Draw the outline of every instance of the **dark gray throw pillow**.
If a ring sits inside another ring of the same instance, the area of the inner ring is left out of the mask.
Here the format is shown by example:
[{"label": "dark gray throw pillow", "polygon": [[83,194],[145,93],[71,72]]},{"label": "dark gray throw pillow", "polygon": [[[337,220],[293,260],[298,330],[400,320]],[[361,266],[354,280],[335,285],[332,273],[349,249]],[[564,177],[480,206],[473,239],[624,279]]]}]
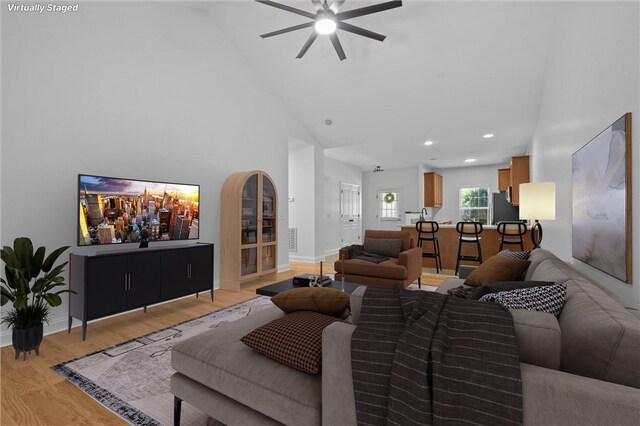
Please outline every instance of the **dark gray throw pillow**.
[{"label": "dark gray throw pillow", "polygon": [[534,287],[547,286],[555,284],[554,282],[540,281],[505,281],[503,282],[498,282],[484,285],[475,289],[475,291],[469,298],[473,300],[478,300],[486,294],[495,293],[503,291],[508,291],[521,288],[529,288]]},{"label": "dark gray throw pillow", "polygon": [[449,289],[447,292],[449,295],[454,297],[466,299],[471,299],[472,297],[478,289],[474,287],[466,287],[461,285],[457,287]]},{"label": "dark gray throw pillow", "polygon": [[369,238],[365,238],[364,245],[364,251],[384,256],[398,258],[401,250],[402,240],[400,239],[389,239]]}]

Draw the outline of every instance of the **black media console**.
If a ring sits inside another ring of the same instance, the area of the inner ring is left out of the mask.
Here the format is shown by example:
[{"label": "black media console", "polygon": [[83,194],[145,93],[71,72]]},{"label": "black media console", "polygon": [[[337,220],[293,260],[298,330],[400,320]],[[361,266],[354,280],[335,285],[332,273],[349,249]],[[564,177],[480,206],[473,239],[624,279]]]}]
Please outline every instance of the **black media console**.
[{"label": "black media console", "polygon": [[68,329],[70,333],[73,318],[81,320],[83,341],[86,339],[87,321],[104,317],[142,307],[146,310],[147,306],[157,303],[205,291],[210,291],[213,302],[213,272],[214,244],[199,243],[190,246],[97,253],[89,255],[70,254],[69,284],[76,294],[69,294],[69,316]]}]

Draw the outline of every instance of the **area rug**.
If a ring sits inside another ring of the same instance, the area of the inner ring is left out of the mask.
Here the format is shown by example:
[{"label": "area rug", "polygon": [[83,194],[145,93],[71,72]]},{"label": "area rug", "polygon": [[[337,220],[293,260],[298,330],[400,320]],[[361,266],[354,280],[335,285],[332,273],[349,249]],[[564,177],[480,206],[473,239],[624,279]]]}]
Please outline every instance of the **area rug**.
[{"label": "area rug", "polygon": [[[171,366],[171,349],[174,344],[185,339],[236,320],[273,305],[268,297],[260,296],[231,306],[110,347],[51,367],[55,371],[100,403],[133,425],[173,425],[173,396],[170,391],[170,377],[174,372]],[[182,406],[182,425],[210,425],[211,419],[185,402]]]}]

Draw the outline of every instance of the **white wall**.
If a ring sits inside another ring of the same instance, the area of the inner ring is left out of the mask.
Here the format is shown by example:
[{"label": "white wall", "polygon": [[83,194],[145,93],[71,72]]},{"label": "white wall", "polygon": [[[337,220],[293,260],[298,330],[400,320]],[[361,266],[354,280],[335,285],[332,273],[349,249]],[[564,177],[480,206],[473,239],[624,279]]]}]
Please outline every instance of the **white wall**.
[{"label": "white wall", "polygon": [[454,224],[460,220],[459,203],[459,191],[461,188],[478,187],[490,187],[490,193],[497,192],[498,183],[497,172],[498,168],[508,167],[508,165],[497,165],[453,168],[438,170],[433,170],[443,176],[443,204],[442,208],[436,209],[428,208],[430,215],[432,209],[436,212],[434,218],[439,221],[452,220]]},{"label": "white wall", "polygon": [[362,195],[362,173],[358,167],[328,157],[324,157],[324,205],[325,217],[323,238],[324,240],[324,252],[326,255],[335,253],[344,245],[341,240],[340,195],[340,184],[342,182],[360,185]]},{"label": "white wall", "polygon": [[294,202],[288,202],[289,212],[289,227],[297,229],[297,251],[288,253],[291,260],[312,262],[315,258],[315,211],[316,207],[315,178],[313,171],[314,159],[314,146],[309,143],[305,146],[289,149],[289,162],[288,166],[289,174],[288,180],[289,184],[289,197],[293,197]]},{"label": "white wall", "polygon": [[[293,136],[308,141],[310,137],[204,12],[175,3],[157,2],[83,2],[78,13],[59,14],[9,13],[2,7],[2,144],[1,148],[2,244],[10,244],[15,237],[26,235],[50,249],[71,244],[71,252],[96,251],[76,247],[77,173],[194,183],[201,184],[201,212],[200,241],[216,243],[219,239],[219,191],[224,180],[231,172],[260,168],[272,175],[279,192],[279,239],[286,242],[288,136]],[[67,302],[53,311],[51,331],[66,327]],[[288,263],[287,244],[279,244],[279,264]],[[217,244],[215,251],[216,265],[220,248]]]},{"label": "white wall", "polygon": [[401,221],[397,223],[399,225],[404,223],[404,211],[419,211],[422,207],[422,194],[419,193],[419,179],[416,179],[418,172],[418,167],[413,168],[393,169],[388,169],[382,172],[362,172],[362,214],[363,232],[367,229],[380,229],[380,225],[376,217],[377,213],[377,205],[376,194],[379,189],[394,189],[401,188],[403,196]]},{"label": "white wall", "polygon": [[[545,231],[542,245],[567,261],[572,262],[586,274],[605,285],[612,291],[635,306],[640,306],[640,151],[638,142],[640,133],[639,82],[639,2],[570,2],[560,10],[558,29],[549,59],[539,119],[532,138],[532,178],[536,181],[556,181],[556,220],[542,222]],[[632,132],[633,266],[633,285],[626,284],[572,258],[571,233],[572,216],[571,173],[571,157],[573,153],[620,117],[627,112],[632,112]]]}]

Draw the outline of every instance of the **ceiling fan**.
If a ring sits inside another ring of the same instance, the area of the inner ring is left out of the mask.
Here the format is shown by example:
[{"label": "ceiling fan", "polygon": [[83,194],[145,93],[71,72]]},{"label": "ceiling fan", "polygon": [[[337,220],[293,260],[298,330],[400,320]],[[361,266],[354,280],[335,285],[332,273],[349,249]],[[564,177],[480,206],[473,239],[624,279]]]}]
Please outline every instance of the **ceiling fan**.
[{"label": "ceiling fan", "polygon": [[261,35],[262,39],[314,26],[314,30],[296,57],[301,59],[319,35],[328,35],[341,61],[347,58],[335,30],[339,29],[383,42],[386,36],[352,25],[344,21],[352,18],[384,11],[402,6],[402,1],[396,0],[346,11],[342,12],[339,11],[346,0],[333,0],[330,5],[324,0],[310,0],[316,10],[316,14],[269,0],[256,0],[257,2],[293,13],[303,16],[313,21],[293,26]]}]

